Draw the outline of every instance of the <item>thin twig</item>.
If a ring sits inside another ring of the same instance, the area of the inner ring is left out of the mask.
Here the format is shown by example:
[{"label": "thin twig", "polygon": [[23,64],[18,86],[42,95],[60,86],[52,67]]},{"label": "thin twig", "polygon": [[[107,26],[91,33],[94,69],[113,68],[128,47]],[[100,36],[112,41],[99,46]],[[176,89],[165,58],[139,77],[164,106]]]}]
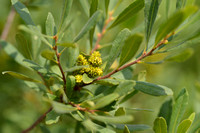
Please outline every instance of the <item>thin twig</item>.
[{"label": "thin twig", "polygon": [[[62,74],[63,84],[64,92],[66,89],[66,80],[64,72],[60,62],[60,55],[61,55],[58,51],[57,46],[54,46],[53,49],[55,50],[57,59],[57,63],[61,73]],[[57,35],[54,36],[55,44],[56,44],[58,39]]]},{"label": "thin twig", "polygon": [[47,111],[38,118],[30,127],[25,130],[24,130],[20,133],[28,133],[30,131],[40,123],[46,116],[53,108],[51,106]]},{"label": "thin twig", "polygon": [[173,31],[173,33],[166,36],[161,42],[156,45],[156,47],[152,48],[148,53],[144,52],[140,57],[132,62],[129,63],[122,66],[117,69],[116,69],[104,76],[100,77],[93,81],[98,81],[99,80],[108,78],[115,73],[124,69],[132,65],[139,63],[140,61],[148,56],[152,55],[155,50],[159,47],[165,43],[166,43],[167,39],[172,35],[175,33]]},{"label": "thin twig", "polygon": [[112,10],[109,14],[109,18],[107,19],[101,32],[101,34],[100,32],[97,36],[97,40],[94,47],[91,52],[92,53],[97,50],[100,46],[99,43],[106,32],[106,29],[108,25],[113,19],[112,14],[113,16],[113,12]]}]

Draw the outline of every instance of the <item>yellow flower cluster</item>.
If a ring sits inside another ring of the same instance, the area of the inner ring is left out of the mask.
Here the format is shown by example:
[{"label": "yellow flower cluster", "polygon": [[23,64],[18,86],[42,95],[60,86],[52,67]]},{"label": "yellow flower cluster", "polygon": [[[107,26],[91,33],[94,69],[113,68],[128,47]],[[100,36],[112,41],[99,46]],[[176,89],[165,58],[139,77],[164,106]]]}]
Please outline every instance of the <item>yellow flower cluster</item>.
[{"label": "yellow flower cluster", "polygon": [[93,52],[91,56],[87,59],[84,55],[80,54],[77,59],[77,65],[80,66],[85,65],[89,65],[89,67],[86,67],[81,69],[77,71],[75,76],[76,82],[76,83],[81,84],[82,84],[82,76],[85,72],[90,78],[96,78],[94,77],[101,76],[103,73],[102,67],[101,69],[100,66],[102,64],[101,53],[100,55],[99,51],[94,51],[96,52]]}]

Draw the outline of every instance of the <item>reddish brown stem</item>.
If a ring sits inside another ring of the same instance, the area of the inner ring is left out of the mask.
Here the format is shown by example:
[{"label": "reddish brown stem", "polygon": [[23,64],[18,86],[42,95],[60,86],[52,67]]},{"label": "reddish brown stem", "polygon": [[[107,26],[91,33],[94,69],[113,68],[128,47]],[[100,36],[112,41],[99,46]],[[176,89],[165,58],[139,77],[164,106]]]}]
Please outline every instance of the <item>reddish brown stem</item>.
[{"label": "reddish brown stem", "polygon": [[101,32],[101,34],[100,32],[97,36],[97,40],[94,47],[91,52],[92,53],[97,50],[100,46],[99,43],[106,32],[106,29],[108,25],[112,20],[113,19],[112,16],[113,12],[110,12],[109,14],[109,18],[107,19]]},{"label": "reddish brown stem", "polygon": [[51,106],[47,111],[38,118],[30,127],[25,130],[24,130],[20,133],[28,133],[30,131],[40,123],[46,116],[53,108]]},{"label": "reddish brown stem", "polygon": [[[157,45],[157,46],[153,48],[147,53],[146,52],[144,53],[137,59],[132,62],[129,63],[122,66],[117,69],[116,69],[104,76],[98,78],[94,81],[98,81],[99,80],[108,78],[115,73],[124,69],[132,65],[136,64],[142,60],[143,59],[147,57],[148,56],[152,55],[155,50],[159,47],[166,42],[167,38],[171,37],[168,35],[168,36],[163,39],[165,40],[163,40],[158,44]],[[171,33],[170,35],[172,35]]]}]

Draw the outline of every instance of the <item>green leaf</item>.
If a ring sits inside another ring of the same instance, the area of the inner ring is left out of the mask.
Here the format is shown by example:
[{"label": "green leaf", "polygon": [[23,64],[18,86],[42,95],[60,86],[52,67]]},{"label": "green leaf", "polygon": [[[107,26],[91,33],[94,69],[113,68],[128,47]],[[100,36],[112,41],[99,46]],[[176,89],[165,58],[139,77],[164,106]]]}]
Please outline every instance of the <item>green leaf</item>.
[{"label": "green leaf", "polygon": [[47,93],[47,95],[50,100],[54,100],[57,96],[53,94]]},{"label": "green leaf", "polygon": [[77,110],[77,108],[73,107],[70,105],[66,105],[62,103],[56,102],[54,101],[52,104],[54,111],[58,113],[64,114],[65,113],[69,113]]},{"label": "green leaf", "polygon": [[114,79],[103,79],[95,81],[95,83],[103,85],[112,86],[118,85],[119,83],[119,81]]},{"label": "green leaf", "polygon": [[158,85],[146,82],[138,81],[136,81],[136,86],[135,84],[134,89],[150,95],[157,96],[172,95],[173,95],[173,93],[171,89],[167,87],[160,85]]},{"label": "green leaf", "polygon": [[130,37],[130,31],[127,29],[123,29],[117,36],[115,40],[113,41],[111,50],[110,51],[109,57],[107,61],[106,68],[105,66],[104,72],[106,73],[113,63],[114,61],[120,53],[122,49],[124,41],[126,40],[129,35]]},{"label": "green leaf", "polygon": [[147,71],[145,70],[141,71],[140,71],[138,75],[138,81],[146,81],[146,77]]},{"label": "green leaf", "polygon": [[155,43],[154,47],[166,36],[170,33],[174,31],[177,27],[178,29],[178,25],[179,27],[181,23],[191,15],[196,12],[198,8],[195,6],[189,6],[184,9],[178,11],[166,21],[161,25],[158,31],[156,36]]},{"label": "green leaf", "polygon": [[105,0],[105,11],[107,17],[109,6],[110,0]]},{"label": "green leaf", "polygon": [[83,83],[87,84],[93,82],[93,79],[89,78],[87,74],[85,73],[84,72],[82,79],[83,79]]},{"label": "green leaf", "polygon": [[79,40],[90,30],[95,26],[99,19],[102,13],[98,10],[90,17],[90,18],[84,26],[76,37],[75,37],[73,42],[77,42]]},{"label": "green leaf", "polygon": [[[56,31],[57,32],[55,24],[53,15],[49,12],[46,20],[46,34],[50,36],[52,36],[56,35]],[[54,46],[55,44],[55,40],[52,38],[50,38],[48,39],[50,44]]]},{"label": "green leaf", "polygon": [[38,36],[41,40],[42,41],[47,45],[52,48],[51,44],[47,41],[44,37],[51,38],[52,38],[52,36],[48,36],[48,35],[41,34],[41,32],[34,28],[29,28],[23,25],[21,25],[20,24],[19,29],[31,34],[34,35]]},{"label": "green leaf", "polygon": [[[134,125],[126,124],[127,127],[128,127],[129,131],[133,132],[136,131],[142,131],[146,130],[151,129],[151,127],[147,125],[142,124]],[[116,129],[123,130],[125,125],[125,124],[113,124],[113,125]]]},{"label": "green leaf", "polygon": [[159,7],[160,4],[162,0],[150,0],[152,1],[148,0],[145,0],[145,7],[144,11],[145,17],[145,22],[146,38],[147,44],[148,44],[152,29],[156,18]]},{"label": "green leaf", "polygon": [[67,86],[66,89],[66,93],[69,98],[70,98],[76,84],[75,77],[71,75],[67,77],[66,86]]},{"label": "green leaf", "polygon": [[125,125],[123,133],[130,133],[130,132],[127,126]]},{"label": "green leaf", "polygon": [[151,109],[147,109],[135,108],[124,108],[128,111],[142,111],[151,112],[155,112]]},{"label": "green leaf", "polygon": [[123,96],[127,94],[133,90],[135,83],[134,81],[128,80],[127,81],[121,82],[117,87],[114,92],[119,94],[119,96]]},{"label": "green leaf", "polygon": [[1,40],[0,39],[0,43],[1,49],[2,47],[4,51],[12,58],[18,63],[23,66],[26,67],[28,67],[24,64],[23,60],[25,59],[23,55],[11,44],[5,41]]},{"label": "green leaf", "polygon": [[134,90],[127,95],[121,100],[120,100],[119,104],[120,102],[120,104],[125,102],[131,98],[139,92],[136,90]]},{"label": "green leaf", "polygon": [[46,116],[45,120],[45,124],[50,125],[58,122],[59,121],[60,115],[59,116],[56,112],[53,111],[49,112]]},{"label": "green leaf", "polygon": [[175,101],[175,104],[173,106],[171,118],[170,122],[169,131],[171,133],[176,133],[177,127],[182,118],[183,115],[186,109],[187,103],[188,105],[188,91],[187,93],[186,89],[182,89]]},{"label": "green leaf", "polygon": [[63,0],[63,6],[61,18],[59,26],[58,33],[59,33],[62,28],[64,22],[65,23],[67,21],[67,17],[71,9],[71,8],[73,1],[74,0]]},{"label": "green leaf", "polygon": [[141,10],[144,6],[144,0],[137,0],[135,1],[128,6],[127,8],[122,11],[113,23],[109,28],[112,28],[121,23],[127,20],[133,16]]},{"label": "green leaf", "polygon": [[192,121],[193,122],[195,118],[195,112],[191,114],[188,119]]},{"label": "green leaf", "polygon": [[177,0],[176,5],[176,9],[179,9],[184,7],[186,3],[186,0]]},{"label": "green leaf", "polygon": [[155,133],[167,133],[167,125],[165,119],[163,117],[159,117],[155,119],[154,124],[153,131],[154,129]]},{"label": "green leaf", "polygon": [[64,42],[62,43],[56,43],[57,46],[70,47],[75,48],[77,46],[75,45],[77,44],[68,42]]},{"label": "green leaf", "polygon": [[133,117],[131,115],[121,116],[114,116],[116,117],[108,116],[102,116],[98,115],[98,116],[93,115],[89,115],[89,117],[98,121],[101,121],[109,123],[125,123],[133,121]]},{"label": "green leaf", "polygon": [[190,58],[193,54],[194,52],[194,50],[190,48],[188,48],[184,50],[177,54],[173,56],[166,57],[165,60],[168,61],[183,62]]},{"label": "green leaf", "polygon": [[[98,4],[98,0],[92,0],[90,8],[90,18],[97,10]],[[95,27],[94,27],[90,30],[89,34],[90,38],[90,46],[92,49],[93,43],[93,37],[95,29]]]},{"label": "green leaf", "polygon": [[79,50],[76,46],[76,48],[69,47],[71,48],[68,48],[66,53],[68,56],[66,58],[67,61],[66,64],[68,68],[71,68],[75,66],[76,61],[79,54]]},{"label": "green leaf", "polygon": [[24,4],[23,4],[17,0],[11,0],[12,4],[20,16],[25,22],[27,25],[35,26],[35,25],[30,15],[30,12],[29,11]]},{"label": "green leaf", "polygon": [[119,107],[115,112],[115,116],[119,116],[126,115],[126,112],[124,107]]},{"label": "green leaf", "polygon": [[168,20],[170,6],[170,0],[167,0],[166,3],[166,17]]},{"label": "green leaf", "polygon": [[78,121],[83,121],[85,118],[83,114],[79,111],[74,111],[70,113],[72,117],[73,117]]},{"label": "green leaf", "polygon": [[110,104],[111,103],[117,98],[119,97],[119,94],[115,93],[112,93],[103,97],[99,98],[95,105],[95,106],[92,107],[92,109],[97,109],[105,107],[105,106]]},{"label": "green leaf", "polygon": [[158,117],[162,117],[166,120],[168,127],[170,123],[170,120],[172,112],[172,99],[169,100],[163,103],[161,107],[159,112]]},{"label": "green leaf", "polygon": [[120,58],[119,66],[121,66],[128,62],[129,61],[134,57],[140,46],[142,42],[143,38],[143,36],[139,34],[135,34],[131,36],[125,41],[124,47],[123,45],[122,52]]},{"label": "green leaf", "polygon": [[73,72],[81,69],[84,68],[89,67],[87,66],[76,66],[69,68],[66,70],[64,71],[69,72]]},{"label": "green leaf", "polygon": [[31,59],[32,57],[29,46],[28,47],[28,43],[25,37],[21,34],[16,34],[15,38],[17,43],[17,48],[18,46],[19,51],[21,51],[21,52],[24,56],[26,58]]},{"label": "green leaf", "polygon": [[44,49],[41,53],[41,56],[48,60],[52,60],[52,61],[56,62],[55,57],[55,52],[51,50],[47,49],[45,51]]},{"label": "green leaf", "polygon": [[179,125],[176,133],[186,133],[190,126],[191,126],[192,122],[191,120],[187,119],[185,120],[183,120]]},{"label": "green leaf", "polygon": [[41,83],[41,81],[33,79],[27,76],[16,72],[10,71],[5,71],[1,73],[4,74],[8,74],[16,78],[27,81],[34,82]]},{"label": "green leaf", "polygon": [[46,68],[42,67],[36,63],[30,60],[26,59],[25,59],[22,61],[26,63],[23,63],[27,65],[26,66],[30,67],[36,71],[40,72],[41,73],[46,73],[44,74],[48,73],[48,70]]},{"label": "green leaf", "polygon": [[200,127],[200,114],[197,114],[195,117],[195,118],[190,128],[189,127],[189,132],[187,133],[196,133]]}]

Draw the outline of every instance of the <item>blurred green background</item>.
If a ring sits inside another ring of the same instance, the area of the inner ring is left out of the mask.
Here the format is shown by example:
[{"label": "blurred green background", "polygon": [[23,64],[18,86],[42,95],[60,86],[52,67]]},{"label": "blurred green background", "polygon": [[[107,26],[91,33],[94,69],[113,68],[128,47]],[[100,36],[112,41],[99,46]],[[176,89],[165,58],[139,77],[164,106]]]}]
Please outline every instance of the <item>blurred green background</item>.
[{"label": "blurred green background", "polygon": [[[0,124],[0,133],[16,133],[30,126],[49,106],[44,102],[40,93],[30,89],[22,83],[23,81],[15,79],[8,75],[1,75],[2,71],[10,70],[25,73],[29,73],[27,70],[18,64],[12,59],[0,48]],[[171,88],[174,92],[174,97],[184,87],[188,89],[190,102],[189,103],[184,118],[188,117],[193,112],[200,113],[200,48],[200,44],[193,45],[194,55],[186,61],[181,63],[171,62],[167,62],[157,65],[138,65],[134,75],[136,75],[139,70],[147,70],[147,81],[150,82],[167,86]],[[163,102],[170,98],[168,97],[154,97],[141,93],[139,93],[123,106],[130,106],[134,108],[145,108],[154,110],[154,112],[133,112],[135,119],[132,124],[142,124],[153,125],[153,122],[156,117]],[[44,34],[45,32],[45,23],[48,12],[51,12],[54,16],[57,26],[59,23],[62,7],[62,0],[33,0],[35,4],[28,7],[31,13],[32,17],[36,24],[41,26]],[[72,38],[69,36],[75,36],[88,19],[87,14],[87,8],[83,9],[80,4],[79,0],[74,0],[73,6],[69,17],[74,20],[70,30],[73,30],[65,34],[66,38]],[[116,32],[125,27],[127,27],[132,30],[143,22],[143,12],[140,13],[118,27],[108,32],[102,41],[104,43],[108,43],[114,39]],[[0,0],[0,33],[3,31],[8,15],[11,9],[11,5],[10,0]],[[24,23],[17,13],[16,15],[6,40],[14,45],[16,44],[15,37],[16,33],[21,32],[17,29],[19,25]],[[49,127],[53,133],[58,133],[67,132],[69,127],[73,128],[75,126],[70,124],[70,118],[67,118],[54,125]],[[128,5],[128,4],[134,0],[126,0],[120,5],[115,14],[117,14]],[[165,2],[168,0],[163,0],[159,12],[159,17],[164,18],[165,10]],[[175,9],[175,1],[171,0],[170,13],[173,13]],[[32,132],[40,133],[41,129],[45,130],[41,123],[40,127],[35,128]],[[160,56],[153,56],[148,59],[151,60],[159,60]],[[79,50],[88,52],[87,48],[81,45]],[[196,5],[200,6],[200,1],[196,0]],[[78,43],[87,43],[84,39]],[[154,132],[150,130],[142,132],[143,133]],[[109,6],[112,10],[112,5]]]}]

